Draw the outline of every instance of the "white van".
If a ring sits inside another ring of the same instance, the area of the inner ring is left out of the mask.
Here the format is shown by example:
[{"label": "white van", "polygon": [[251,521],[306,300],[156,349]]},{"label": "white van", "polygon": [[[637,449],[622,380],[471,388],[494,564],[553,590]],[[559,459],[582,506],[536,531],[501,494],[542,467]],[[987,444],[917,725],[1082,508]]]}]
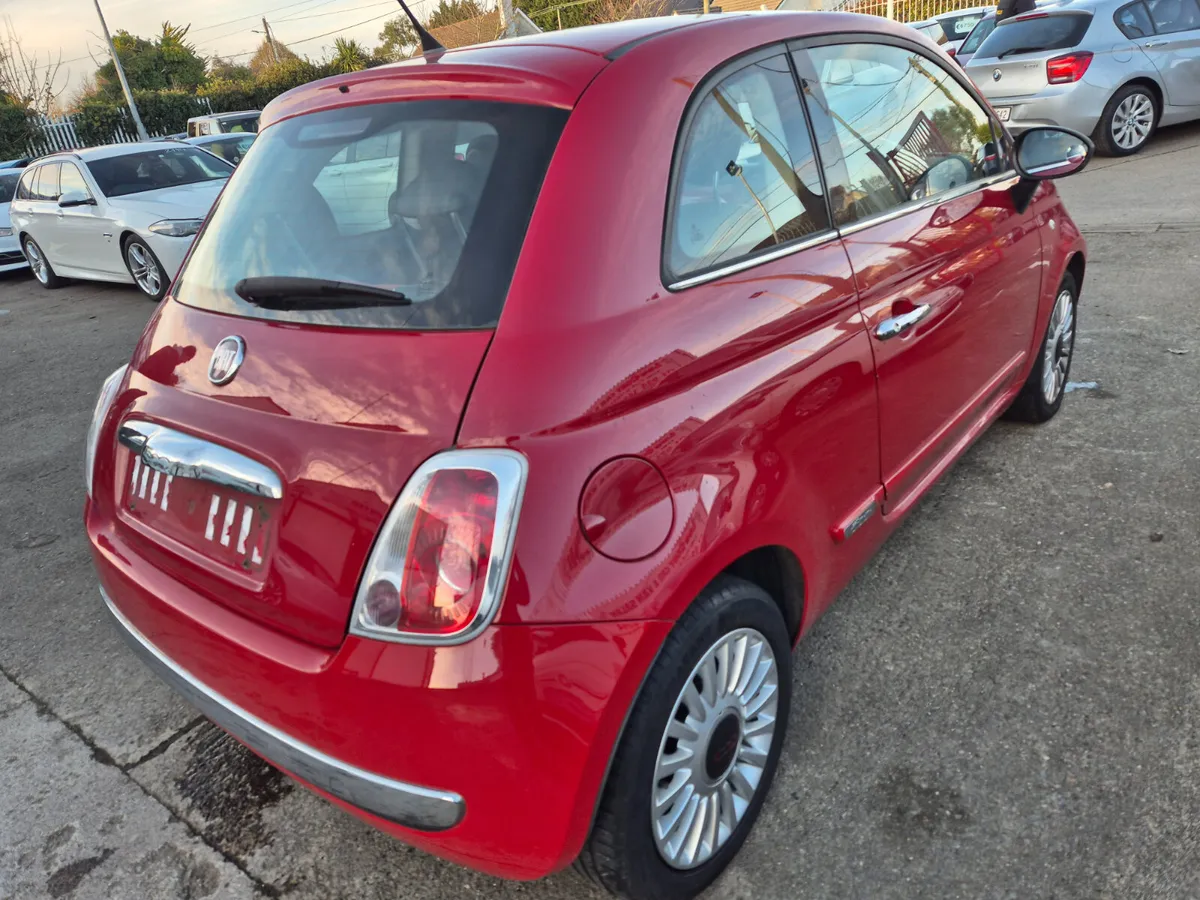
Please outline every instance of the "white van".
[{"label": "white van", "polygon": [[188,118],[186,136],[190,138],[214,134],[250,132],[257,133],[261,111],[251,110],[246,111],[223,113]]}]

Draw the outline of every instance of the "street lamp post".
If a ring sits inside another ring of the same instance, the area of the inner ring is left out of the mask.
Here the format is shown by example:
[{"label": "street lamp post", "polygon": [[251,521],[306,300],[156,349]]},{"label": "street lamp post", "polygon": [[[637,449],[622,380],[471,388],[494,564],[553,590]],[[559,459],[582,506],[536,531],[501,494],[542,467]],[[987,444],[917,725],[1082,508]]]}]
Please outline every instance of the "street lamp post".
[{"label": "street lamp post", "polygon": [[149,137],[140,117],[137,107],[113,42],[100,5],[99,0],[93,0],[101,23],[104,35],[109,47],[114,66],[134,122],[139,139],[143,141],[148,141]]}]

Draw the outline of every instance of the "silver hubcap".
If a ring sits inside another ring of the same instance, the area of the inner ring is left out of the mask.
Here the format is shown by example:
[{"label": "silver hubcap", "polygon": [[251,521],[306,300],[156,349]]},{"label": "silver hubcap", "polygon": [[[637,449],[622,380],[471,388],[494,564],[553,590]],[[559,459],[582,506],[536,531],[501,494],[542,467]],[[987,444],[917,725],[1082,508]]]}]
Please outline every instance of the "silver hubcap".
[{"label": "silver hubcap", "polygon": [[140,289],[150,296],[157,296],[162,284],[162,276],[152,256],[139,243],[130,243],[127,252],[127,257],[131,273]]},{"label": "silver hubcap", "polygon": [[1149,136],[1154,120],[1154,108],[1152,100],[1145,94],[1135,93],[1121,101],[1114,113],[1111,125],[1112,136],[1117,145],[1123,149],[1129,150],[1141,145]]},{"label": "silver hubcap", "polygon": [[1057,297],[1048,328],[1043,354],[1043,395],[1048,404],[1054,403],[1065,386],[1073,347],[1074,333],[1074,310],[1070,291],[1064,290]]},{"label": "silver hubcap", "polygon": [[27,259],[36,278],[43,284],[47,282],[49,275],[48,266],[39,248],[33,241],[27,242],[25,250]]},{"label": "silver hubcap", "polygon": [[779,689],[778,669],[771,646],[760,632],[744,627],[723,636],[702,656],[678,697],[662,739],[655,768],[651,808],[651,826],[657,848],[664,861],[676,869],[690,869],[707,862],[734,833],[762,780],[775,731]]}]

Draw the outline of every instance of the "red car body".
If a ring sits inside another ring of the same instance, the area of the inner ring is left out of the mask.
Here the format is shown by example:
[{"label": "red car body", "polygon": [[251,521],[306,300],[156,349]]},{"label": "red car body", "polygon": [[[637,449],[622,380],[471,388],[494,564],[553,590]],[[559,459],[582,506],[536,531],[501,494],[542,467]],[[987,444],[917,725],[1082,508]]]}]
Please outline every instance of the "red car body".
[{"label": "red car body", "polygon": [[[102,421],[86,523],[100,581],[115,613],[173,666],[279,733],[355,769],[458,796],[461,811],[432,830],[388,821],[328,781],[319,792],[410,844],[495,875],[529,880],[561,869],[579,854],[628,711],[671,626],[705,585],[729,570],[761,583],[777,597],[797,641],[925,491],[1012,401],[1032,370],[1061,277],[1083,274],[1084,241],[1048,181],[1019,212],[1007,182],[682,290],[669,290],[662,271],[664,211],[681,118],[704,76],[738,54],[793,38],[853,32],[915,39],[887,21],[831,14],[747,15],[631,22],[449,52],[307,85],[278,99],[263,113],[262,130],[319,108],[430,97],[496,99],[568,110],[496,328],[418,332],[295,327],[267,320],[235,319],[168,299],[153,318]],[[393,502],[418,464],[445,448],[514,448],[529,464],[508,585],[498,615],[476,639],[453,646],[413,646],[348,635],[347,621],[365,561]],[[279,474],[282,498],[262,498],[256,510],[277,523],[269,569],[255,574],[205,552],[125,500],[138,462],[119,445],[119,428],[130,420],[168,426],[232,449]],[[931,299],[933,314],[902,340],[880,343],[871,332],[918,294]],[[213,348],[235,330],[248,348],[236,380],[219,386],[206,377]],[[302,781],[315,781],[274,752],[255,747]]]}]

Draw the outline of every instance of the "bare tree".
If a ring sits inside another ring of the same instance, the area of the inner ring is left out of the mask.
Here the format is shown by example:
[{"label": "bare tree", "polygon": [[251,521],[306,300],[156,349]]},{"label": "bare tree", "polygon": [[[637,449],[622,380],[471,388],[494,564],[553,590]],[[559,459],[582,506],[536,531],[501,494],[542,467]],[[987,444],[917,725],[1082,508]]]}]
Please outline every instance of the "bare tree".
[{"label": "bare tree", "polygon": [[6,95],[17,105],[48,116],[55,106],[58,97],[66,87],[67,74],[62,72],[61,50],[56,58],[48,52],[44,64],[39,54],[26,52],[15,31],[11,19],[6,18],[4,34],[0,38],[0,94]]},{"label": "bare tree", "polygon": [[668,0],[600,0],[593,9],[597,22],[611,22],[665,15],[668,8]]}]

